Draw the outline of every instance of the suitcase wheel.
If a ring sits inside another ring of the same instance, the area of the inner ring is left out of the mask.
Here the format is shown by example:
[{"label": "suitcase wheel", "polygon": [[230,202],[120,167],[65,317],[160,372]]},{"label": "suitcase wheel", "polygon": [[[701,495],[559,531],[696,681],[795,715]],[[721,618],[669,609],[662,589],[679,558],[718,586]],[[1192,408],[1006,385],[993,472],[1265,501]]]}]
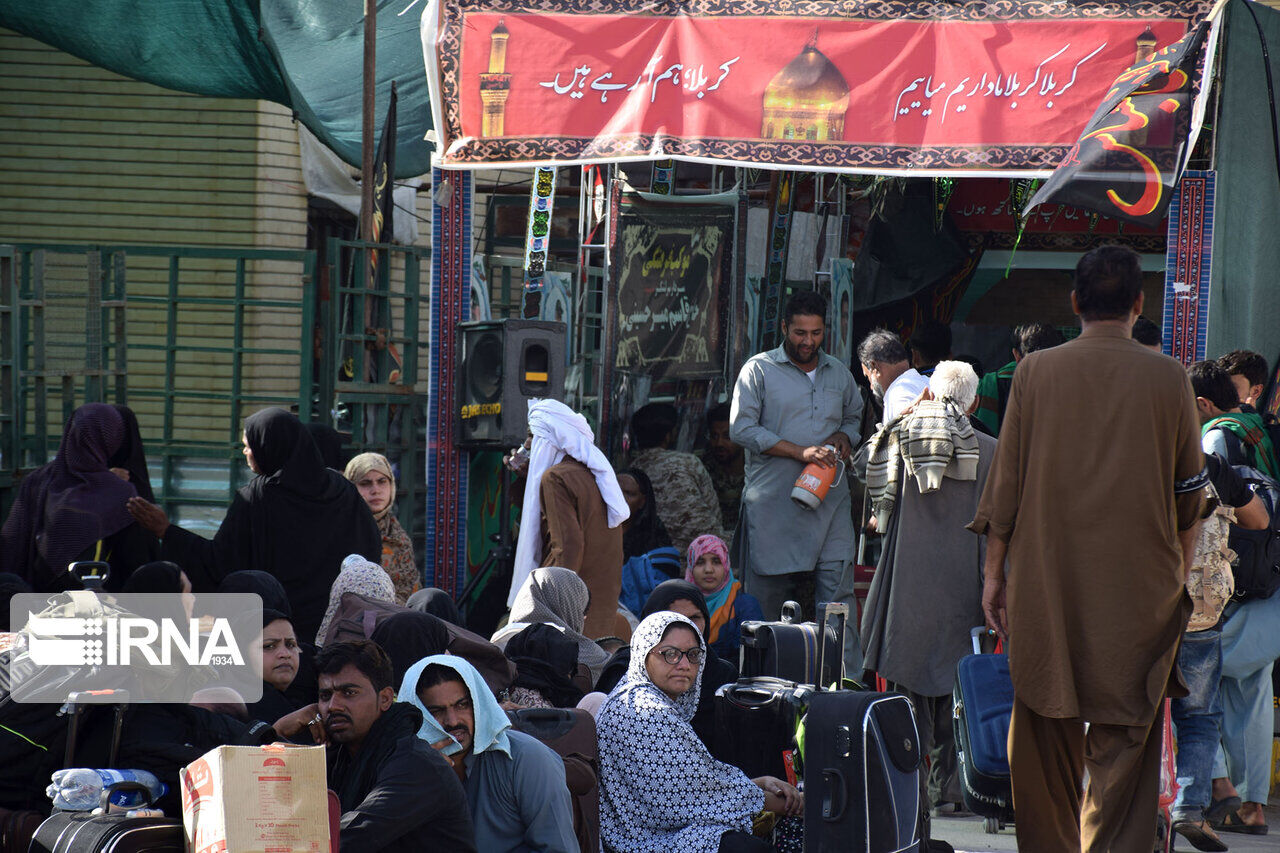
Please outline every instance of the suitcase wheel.
[{"label": "suitcase wheel", "polygon": [[1003,827],[998,818],[994,817],[985,817],[983,823],[983,827],[986,834],[997,834]]}]

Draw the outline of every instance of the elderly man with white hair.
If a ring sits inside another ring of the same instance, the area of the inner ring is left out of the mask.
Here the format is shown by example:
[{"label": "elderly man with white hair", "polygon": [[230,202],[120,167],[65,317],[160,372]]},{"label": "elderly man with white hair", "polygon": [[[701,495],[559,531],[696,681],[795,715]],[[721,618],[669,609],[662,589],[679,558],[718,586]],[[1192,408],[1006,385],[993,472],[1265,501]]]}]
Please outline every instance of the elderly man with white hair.
[{"label": "elderly man with white hair", "polygon": [[[928,391],[894,424],[886,424],[871,440],[873,447],[867,481],[885,509],[884,545],[863,615],[861,635],[867,668],[876,671],[914,703],[922,741],[932,758],[927,785],[934,816],[962,814],[951,711],[951,696],[958,660],[970,651],[970,629],[984,622],[981,605],[984,543],[965,529],[977,507],[995,452],[996,440],[972,430],[968,417],[976,403],[978,378],[970,364],[957,361],[939,362],[930,378]],[[887,488],[897,491],[885,501],[883,491]]]},{"label": "elderly man with white hair", "polygon": [[616,634],[615,625],[623,564],[622,524],[630,514],[612,467],[601,450],[595,446],[593,433],[585,418],[564,404],[550,399],[535,399],[528,403],[527,471],[513,576],[507,603],[510,607],[523,584],[535,568],[553,566],[568,568],[580,576],[591,593],[583,633],[593,639]]}]

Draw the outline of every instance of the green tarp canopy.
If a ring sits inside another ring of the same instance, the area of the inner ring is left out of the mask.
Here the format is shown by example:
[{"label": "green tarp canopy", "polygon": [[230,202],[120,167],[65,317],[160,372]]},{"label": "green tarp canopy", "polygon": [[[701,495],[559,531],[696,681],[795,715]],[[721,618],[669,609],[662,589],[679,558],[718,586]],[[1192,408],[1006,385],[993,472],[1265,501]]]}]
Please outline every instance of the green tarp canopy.
[{"label": "green tarp canopy", "polygon": [[[345,161],[358,167],[361,160],[363,4],[360,0],[226,0],[40,0],[36,2],[0,2],[0,25],[117,73],[171,89],[210,96],[269,100],[291,107],[297,118]],[[397,125],[396,178],[413,177],[430,171],[430,148],[424,137],[431,126],[419,25],[422,0],[384,0],[378,3],[376,123],[380,133],[392,80],[397,82],[401,105]]]}]

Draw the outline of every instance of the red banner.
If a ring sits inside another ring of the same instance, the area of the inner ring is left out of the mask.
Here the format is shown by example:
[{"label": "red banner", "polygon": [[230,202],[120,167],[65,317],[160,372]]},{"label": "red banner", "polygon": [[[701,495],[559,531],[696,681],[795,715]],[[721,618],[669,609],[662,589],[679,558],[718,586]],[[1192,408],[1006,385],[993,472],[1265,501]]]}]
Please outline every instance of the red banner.
[{"label": "red banner", "polygon": [[667,158],[838,171],[1046,176],[1070,148],[1119,73],[1156,49],[1179,39],[1208,6],[1194,0],[1076,5],[1043,2],[969,3],[850,2],[839,0],[700,0],[686,3],[628,0],[548,0],[535,4],[495,0],[440,0],[423,18],[426,67],[440,72],[431,82],[441,166],[524,165]]}]

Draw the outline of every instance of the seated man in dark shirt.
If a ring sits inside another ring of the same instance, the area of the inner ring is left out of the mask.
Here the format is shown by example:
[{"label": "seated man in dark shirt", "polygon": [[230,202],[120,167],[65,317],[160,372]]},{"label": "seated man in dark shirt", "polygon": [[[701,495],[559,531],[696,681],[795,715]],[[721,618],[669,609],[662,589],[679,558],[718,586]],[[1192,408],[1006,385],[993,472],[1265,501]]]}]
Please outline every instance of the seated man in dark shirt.
[{"label": "seated man in dark shirt", "polygon": [[448,760],[416,735],[424,720],[420,711],[411,705],[395,702],[392,666],[384,651],[372,641],[361,640],[324,647],[315,661],[319,679],[319,711],[331,749],[328,786],[338,793],[342,808],[340,844],[343,850],[373,853],[377,851],[427,853],[431,851],[475,851],[474,834],[464,791]]}]

